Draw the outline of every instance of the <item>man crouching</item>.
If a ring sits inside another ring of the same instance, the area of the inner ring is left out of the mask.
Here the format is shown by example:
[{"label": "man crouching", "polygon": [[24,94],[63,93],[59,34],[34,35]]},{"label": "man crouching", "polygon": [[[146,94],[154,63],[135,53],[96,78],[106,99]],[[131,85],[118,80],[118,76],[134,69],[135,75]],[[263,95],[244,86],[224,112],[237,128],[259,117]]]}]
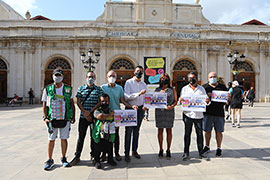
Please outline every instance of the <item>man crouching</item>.
[{"label": "man crouching", "polygon": [[114,112],[109,109],[109,105],[110,101],[109,97],[107,94],[103,94],[100,98],[101,106],[95,111],[94,115],[97,120],[96,121],[93,128],[92,136],[94,140],[94,156],[96,164],[97,165],[95,165],[97,169],[102,169],[102,166],[100,162],[100,158],[101,152],[107,152],[108,154],[108,163],[113,166],[116,166],[117,164],[113,159],[113,143],[115,139],[115,127],[114,116]]}]

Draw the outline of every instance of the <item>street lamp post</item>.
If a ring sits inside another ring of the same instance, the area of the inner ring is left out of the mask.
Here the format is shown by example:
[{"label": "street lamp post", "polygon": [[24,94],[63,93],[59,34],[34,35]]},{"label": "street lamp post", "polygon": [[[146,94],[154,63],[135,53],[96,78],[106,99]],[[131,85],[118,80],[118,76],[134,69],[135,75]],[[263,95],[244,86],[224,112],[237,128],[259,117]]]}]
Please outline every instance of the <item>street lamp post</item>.
[{"label": "street lamp post", "polygon": [[95,53],[95,60],[94,57],[94,53],[92,49],[90,48],[87,53],[87,57],[86,58],[86,53],[84,52],[81,53],[81,60],[83,64],[85,69],[89,72],[90,71],[94,71],[96,69],[95,64],[98,64],[100,59],[100,55],[99,52]]},{"label": "street lamp post", "polygon": [[235,76],[235,79],[237,79],[237,75],[239,74],[238,68],[238,64],[239,64],[245,61],[245,56],[243,53],[240,57],[239,54],[239,52],[237,50],[235,50],[233,56],[230,52],[227,56],[228,61],[231,66],[232,71]]}]

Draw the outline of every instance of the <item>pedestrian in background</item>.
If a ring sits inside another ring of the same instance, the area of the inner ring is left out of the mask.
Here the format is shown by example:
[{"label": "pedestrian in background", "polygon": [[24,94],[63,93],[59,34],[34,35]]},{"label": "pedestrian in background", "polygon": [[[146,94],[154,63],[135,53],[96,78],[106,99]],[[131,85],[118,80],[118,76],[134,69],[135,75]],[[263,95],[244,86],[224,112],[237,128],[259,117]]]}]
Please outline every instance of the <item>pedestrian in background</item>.
[{"label": "pedestrian in background", "polygon": [[[241,111],[243,104],[243,97],[244,99],[243,91],[239,86],[239,85],[238,81],[233,81],[232,84],[232,88],[229,90],[231,98],[232,117],[232,127],[235,127],[240,128],[241,115]],[[235,116],[237,113],[237,124],[235,124]]]}]

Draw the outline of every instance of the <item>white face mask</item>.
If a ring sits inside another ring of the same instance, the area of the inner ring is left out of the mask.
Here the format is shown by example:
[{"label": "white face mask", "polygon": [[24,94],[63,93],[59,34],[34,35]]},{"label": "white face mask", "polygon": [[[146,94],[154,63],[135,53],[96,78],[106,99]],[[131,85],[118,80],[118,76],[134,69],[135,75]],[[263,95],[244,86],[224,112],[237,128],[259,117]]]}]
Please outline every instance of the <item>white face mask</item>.
[{"label": "white face mask", "polygon": [[110,84],[114,84],[116,80],[114,77],[110,77],[109,76],[108,81]]},{"label": "white face mask", "polygon": [[53,78],[54,82],[59,83],[61,83],[63,80],[63,76],[57,76],[53,75]]},{"label": "white face mask", "polygon": [[90,78],[86,80],[87,84],[93,85],[95,81],[95,79],[91,78]]}]

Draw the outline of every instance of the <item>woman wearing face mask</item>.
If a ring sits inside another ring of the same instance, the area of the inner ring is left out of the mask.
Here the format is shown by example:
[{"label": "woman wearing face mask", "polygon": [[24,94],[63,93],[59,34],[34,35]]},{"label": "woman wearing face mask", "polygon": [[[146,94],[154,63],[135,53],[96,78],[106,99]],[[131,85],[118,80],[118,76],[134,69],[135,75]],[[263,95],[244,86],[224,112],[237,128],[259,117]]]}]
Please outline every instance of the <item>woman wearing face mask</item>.
[{"label": "woman wearing face mask", "polygon": [[171,87],[171,83],[169,75],[165,73],[161,75],[159,83],[159,87],[154,91],[157,92],[167,93],[167,107],[164,109],[155,109],[155,112],[156,126],[158,129],[158,140],[160,148],[160,150],[158,155],[161,159],[163,156],[163,132],[164,128],[166,128],[167,136],[167,147],[166,156],[168,159],[171,158],[171,154],[170,150],[172,139],[172,129],[174,124],[175,114],[174,108],[177,104],[177,94],[175,89]]}]

